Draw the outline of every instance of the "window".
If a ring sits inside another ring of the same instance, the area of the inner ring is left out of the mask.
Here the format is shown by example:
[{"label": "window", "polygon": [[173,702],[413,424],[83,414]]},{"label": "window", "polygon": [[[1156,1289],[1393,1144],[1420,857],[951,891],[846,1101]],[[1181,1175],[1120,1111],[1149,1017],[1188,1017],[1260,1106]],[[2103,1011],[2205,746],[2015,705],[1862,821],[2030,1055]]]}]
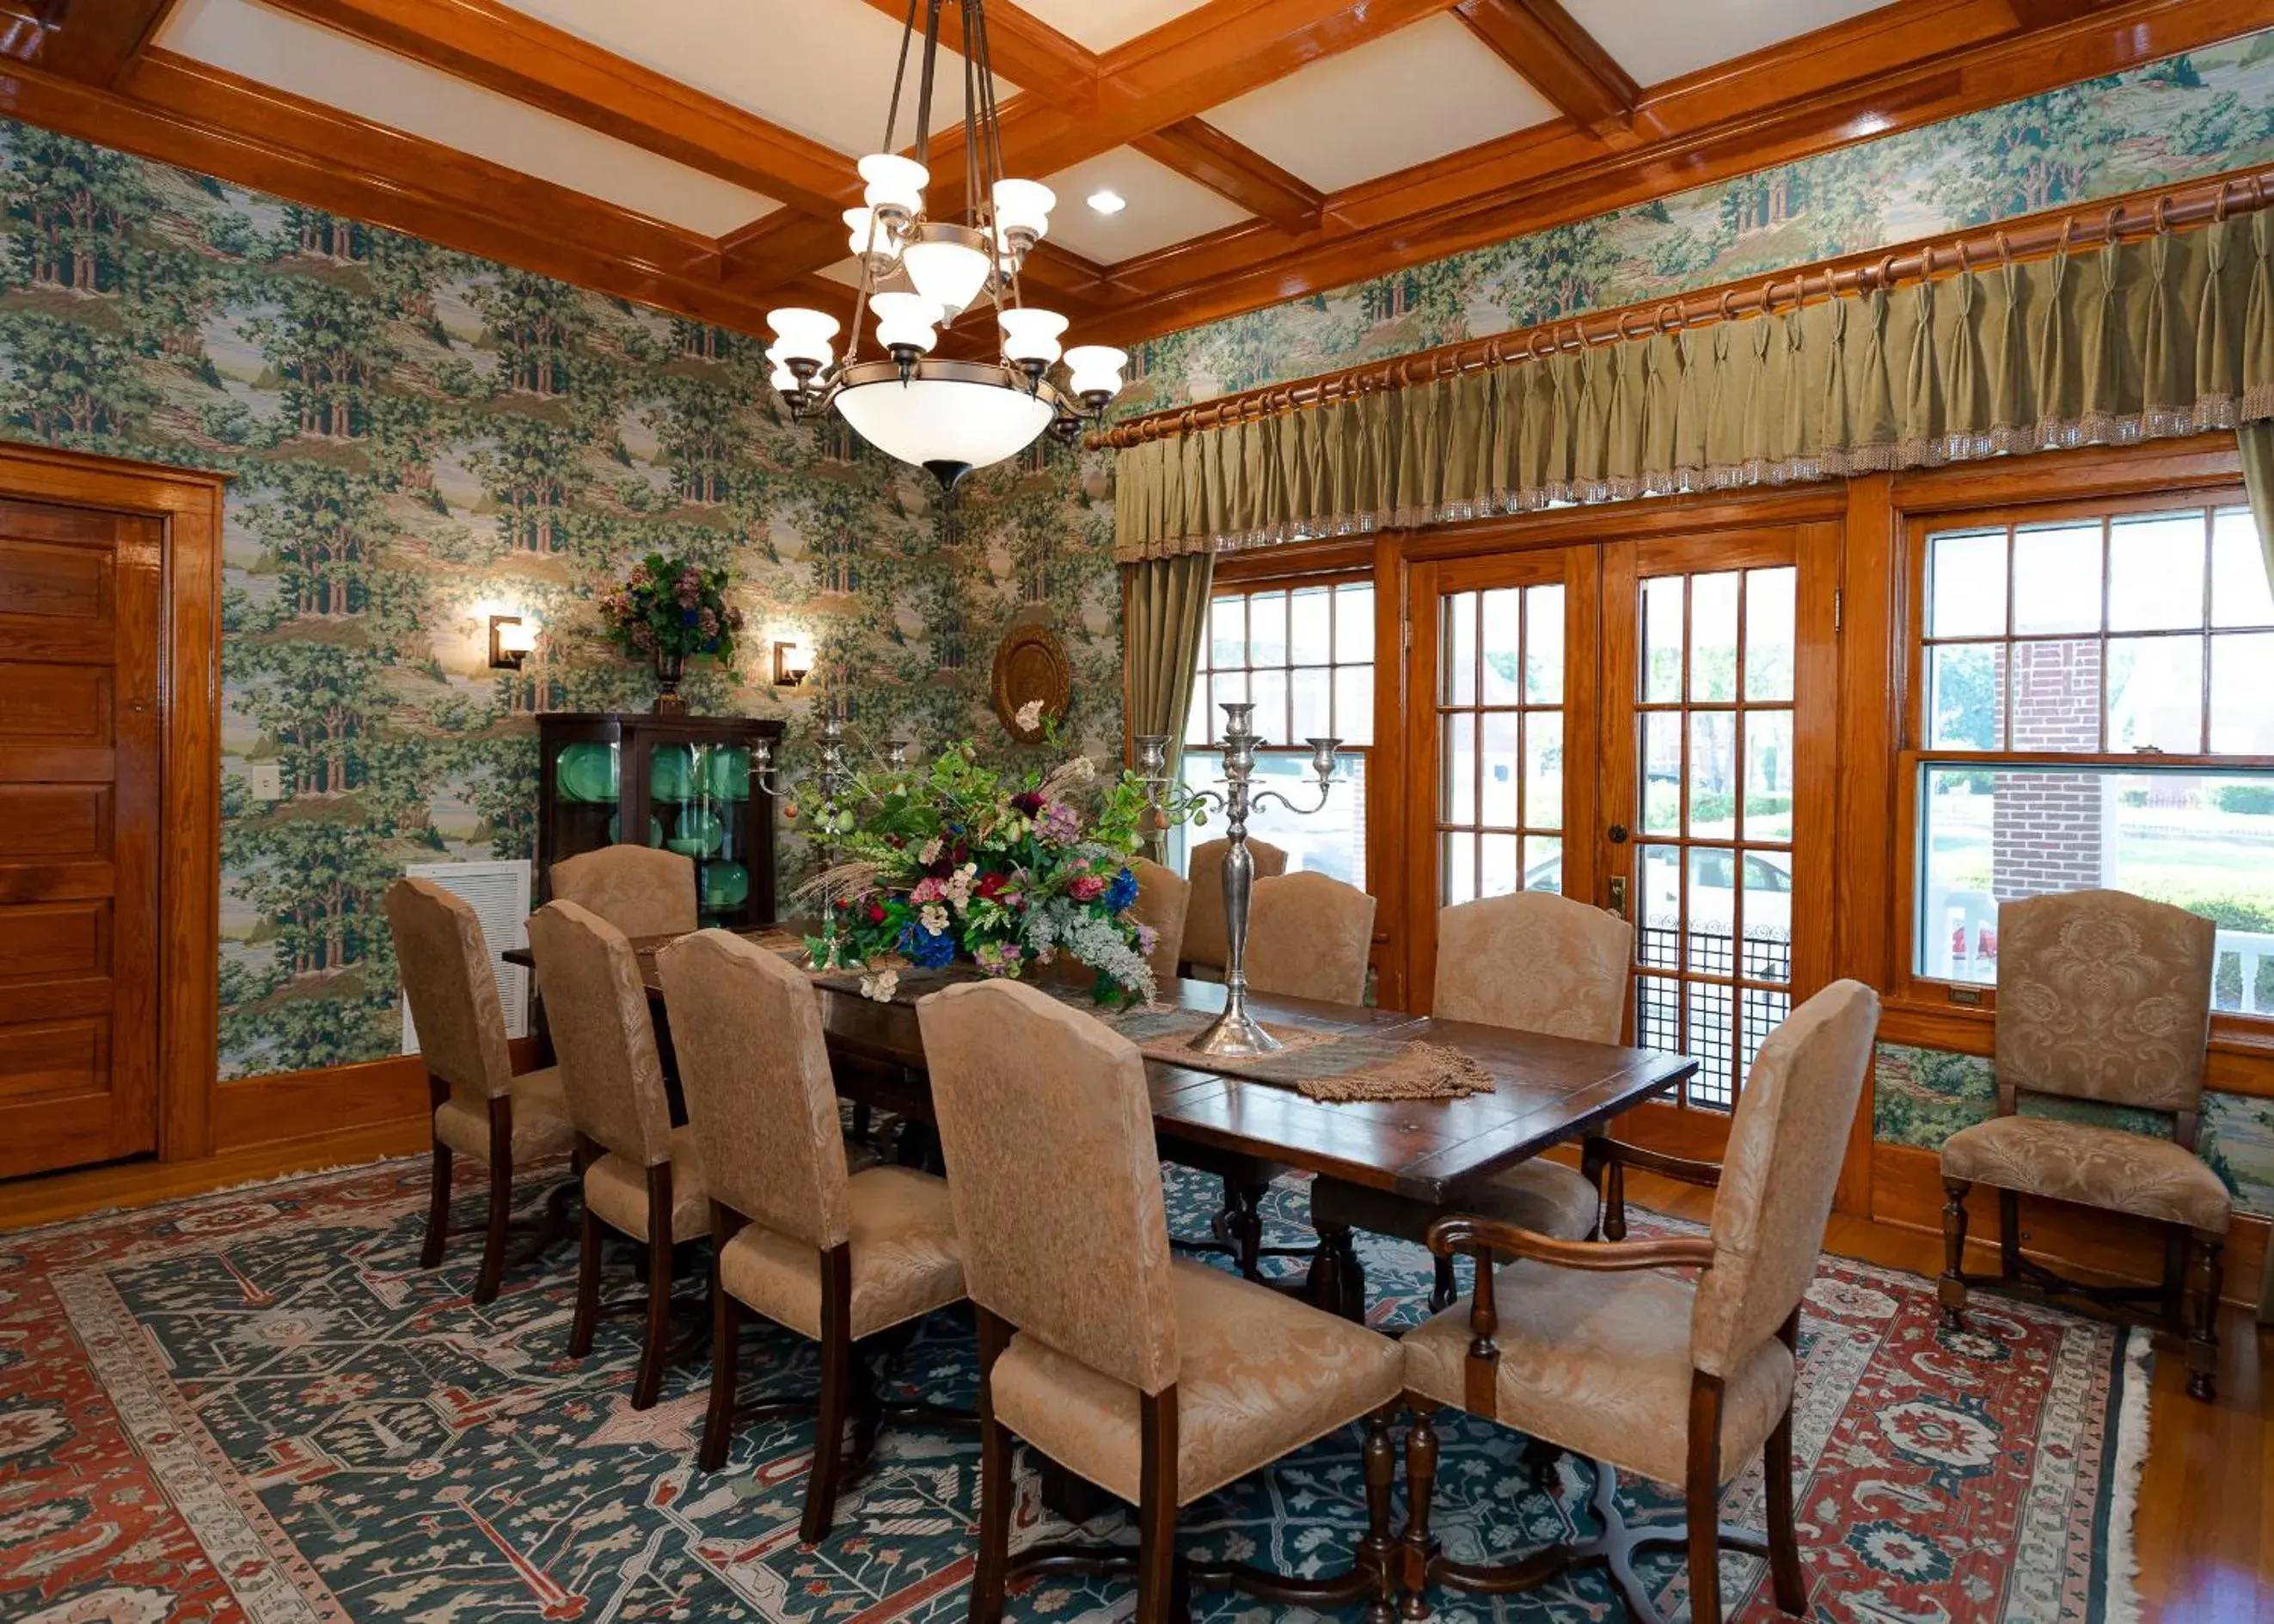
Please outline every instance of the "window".
[{"label": "window", "polygon": [[[1220,786],[1224,703],[1253,703],[1253,727],[1266,744],[1258,753],[1256,786],[1284,791],[1302,806],[1317,799],[1306,738],[1332,735],[1344,741],[1344,762],[1322,810],[1300,816],[1274,805],[1250,817],[1249,833],[1287,851],[1290,870],[1311,869],[1361,887],[1366,883],[1366,792],[1374,713],[1374,588],[1364,581],[1228,592],[1214,598],[1186,730],[1182,781],[1193,790]],[[1186,846],[1213,837],[1218,823],[1213,816],[1208,828],[1184,831]]]},{"label": "window", "polygon": [[1452,905],[1524,890],[1560,891],[1563,868],[1564,656],[1565,588],[1561,582],[1447,593],[1441,598],[1437,817],[1441,904]]},{"label": "window", "polygon": [[2239,502],[2117,508],[1931,527],[1922,538],[1920,713],[1914,724],[1917,850],[1913,965],[1918,975],[1965,983],[1995,981],[1998,905],[2009,899],[2101,885],[2120,889],[2207,914],[2219,926],[2216,1003],[2228,1011],[2274,1016],[2274,602],[2254,523]]}]

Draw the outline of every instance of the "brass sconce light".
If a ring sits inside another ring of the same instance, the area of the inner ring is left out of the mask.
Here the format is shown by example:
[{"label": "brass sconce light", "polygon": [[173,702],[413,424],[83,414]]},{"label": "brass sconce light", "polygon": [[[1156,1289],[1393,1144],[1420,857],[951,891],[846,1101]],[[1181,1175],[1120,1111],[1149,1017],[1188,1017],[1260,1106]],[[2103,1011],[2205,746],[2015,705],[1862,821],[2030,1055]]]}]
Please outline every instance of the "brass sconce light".
[{"label": "brass sconce light", "polygon": [[494,614],[489,617],[489,665],[492,669],[522,670],[526,655],[535,647],[535,628],[520,616]]},{"label": "brass sconce light", "polygon": [[811,669],[812,658],[811,651],[794,641],[777,641],[772,645],[774,686],[793,688],[803,685]]}]

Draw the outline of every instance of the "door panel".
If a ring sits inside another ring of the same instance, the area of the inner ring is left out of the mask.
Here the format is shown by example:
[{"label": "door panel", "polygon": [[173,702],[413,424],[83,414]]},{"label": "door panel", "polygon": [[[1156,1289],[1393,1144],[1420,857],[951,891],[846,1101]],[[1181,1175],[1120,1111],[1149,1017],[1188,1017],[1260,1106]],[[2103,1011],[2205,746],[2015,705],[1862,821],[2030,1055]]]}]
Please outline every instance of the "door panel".
[{"label": "door panel", "polygon": [[1815,526],[1612,546],[1605,552],[1602,781],[1604,897],[1637,926],[1633,1038],[1639,1046],[1692,1056],[1701,1066],[1679,1101],[1683,1110],[1715,1115],[1696,1124],[1690,1143],[1716,1141],[1760,1042],[1822,981],[1828,960],[1833,691],[1801,650],[1830,644],[1830,587],[1837,539]]},{"label": "door panel", "polygon": [[157,704],[161,536],[154,520],[54,505],[0,500],[0,1177],[122,1156],[155,1148],[157,856],[160,772]]}]

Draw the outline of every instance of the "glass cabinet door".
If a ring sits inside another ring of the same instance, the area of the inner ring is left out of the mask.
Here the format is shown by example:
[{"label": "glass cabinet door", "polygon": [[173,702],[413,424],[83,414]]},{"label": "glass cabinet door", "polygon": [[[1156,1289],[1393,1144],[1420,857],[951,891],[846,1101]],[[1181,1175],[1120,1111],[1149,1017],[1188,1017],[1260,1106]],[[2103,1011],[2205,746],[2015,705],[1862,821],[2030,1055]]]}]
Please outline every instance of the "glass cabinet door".
[{"label": "glass cabinet door", "polygon": [[649,766],[650,840],[697,863],[698,904],[705,925],[741,919],[750,894],[750,805],[749,749],[738,742],[658,741],[651,748]]}]

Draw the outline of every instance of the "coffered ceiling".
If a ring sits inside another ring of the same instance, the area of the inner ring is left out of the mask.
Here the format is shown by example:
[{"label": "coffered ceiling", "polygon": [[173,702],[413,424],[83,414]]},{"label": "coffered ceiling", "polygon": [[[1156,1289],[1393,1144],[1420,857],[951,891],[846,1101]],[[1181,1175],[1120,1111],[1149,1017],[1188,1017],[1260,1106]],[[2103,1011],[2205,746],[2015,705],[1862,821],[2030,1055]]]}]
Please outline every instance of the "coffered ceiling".
[{"label": "coffered ceiling", "polygon": [[[1050,238],[1028,263],[1028,297],[1068,310],[1092,334],[1130,340],[1291,297],[1886,132],[1927,123],[2274,23],[2274,0],[984,0],[1006,166],[1058,192]],[[0,0],[0,41],[20,59],[0,86],[16,116],[704,318],[755,330],[777,302],[848,303],[840,210],[860,200],[851,161],[883,142],[907,0]],[[932,123],[953,132],[961,119],[965,64],[944,52]],[[959,137],[935,140],[933,207],[960,207]],[[911,141],[917,89],[903,86],[893,144]],[[946,0],[945,39],[960,49],[963,0]]]}]

